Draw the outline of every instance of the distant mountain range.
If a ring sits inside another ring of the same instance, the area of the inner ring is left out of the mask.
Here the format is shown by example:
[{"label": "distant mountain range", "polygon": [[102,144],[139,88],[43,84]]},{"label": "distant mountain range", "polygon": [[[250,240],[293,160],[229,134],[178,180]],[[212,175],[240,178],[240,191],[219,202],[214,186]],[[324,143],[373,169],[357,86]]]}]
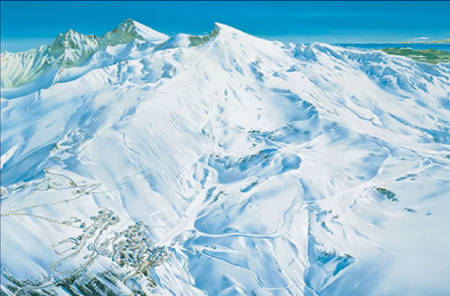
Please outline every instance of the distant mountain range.
[{"label": "distant mountain range", "polygon": [[425,40],[407,41],[400,42],[398,43],[405,44],[445,44],[450,43],[450,37],[449,39],[439,40]]}]

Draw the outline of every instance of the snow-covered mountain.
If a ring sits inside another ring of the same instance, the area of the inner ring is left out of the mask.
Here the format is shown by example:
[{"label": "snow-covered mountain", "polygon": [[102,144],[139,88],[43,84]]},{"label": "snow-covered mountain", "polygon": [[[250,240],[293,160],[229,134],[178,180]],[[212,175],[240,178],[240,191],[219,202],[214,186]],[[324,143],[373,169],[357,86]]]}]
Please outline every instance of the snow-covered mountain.
[{"label": "snow-covered mountain", "polygon": [[363,51],[322,44],[303,45],[285,44],[259,39],[220,23],[206,36],[179,35],[168,37],[130,20],[101,38],[70,32],[59,36],[52,45],[23,53],[1,53],[1,238],[2,292],[6,295],[127,295],[131,293],[171,295],[446,295],[450,289],[450,148],[450,64],[429,65],[375,51]]},{"label": "snow-covered mountain", "polygon": [[61,69],[79,66],[95,53],[109,46],[113,46],[130,43],[131,41],[138,40],[153,43],[159,43],[169,38],[166,35],[155,31],[133,20],[129,19],[120,24],[112,31],[101,37],[93,35],[83,35],[71,29],[63,34],[59,34],[53,43],[47,46],[41,46],[40,48],[18,53],[3,52],[1,55],[1,70],[2,74],[1,87],[7,89],[21,86],[39,78],[49,72],[51,76]]}]

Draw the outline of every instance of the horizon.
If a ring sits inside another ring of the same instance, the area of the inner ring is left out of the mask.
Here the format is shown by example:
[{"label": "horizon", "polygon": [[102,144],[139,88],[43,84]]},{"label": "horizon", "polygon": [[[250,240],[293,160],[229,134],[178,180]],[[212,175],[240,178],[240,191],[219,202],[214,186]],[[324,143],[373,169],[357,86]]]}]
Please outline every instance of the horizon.
[{"label": "horizon", "polygon": [[[450,37],[450,24],[444,20],[450,18],[450,2],[387,2],[383,1],[371,2],[355,1],[333,2],[326,1],[314,2],[267,1],[263,2],[204,2],[198,1],[144,2],[128,1],[107,2],[97,1],[87,2],[13,1],[1,1],[1,51],[18,52],[51,44],[58,34],[71,29],[86,35],[93,34],[100,36],[113,29],[124,20],[130,18],[155,30],[171,36],[180,33],[202,35],[210,31],[216,22],[223,23],[257,37],[284,42],[303,43],[318,42],[336,44],[368,44],[442,40]],[[99,12],[102,19],[99,23]]]}]

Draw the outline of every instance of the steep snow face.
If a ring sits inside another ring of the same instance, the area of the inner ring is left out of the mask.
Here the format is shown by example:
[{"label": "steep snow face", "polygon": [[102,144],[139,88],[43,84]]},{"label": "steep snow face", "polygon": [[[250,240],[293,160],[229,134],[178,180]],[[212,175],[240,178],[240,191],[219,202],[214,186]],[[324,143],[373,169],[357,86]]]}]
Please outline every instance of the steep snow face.
[{"label": "steep snow face", "polygon": [[120,24],[111,32],[106,33],[103,37],[105,43],[111,46],[128,43],[135,39],[138,39],[143,41],[147,41],[155,43],[159,43],[164,41],[168,39],[168,36],[164,34],[147,27],[140,23],[130,19],[128,19]]},{"label": "steep snow face", "polygon": [[59,34],[53,43],[48,46],[43,46],[38,49],[33,49],[28,51],[16,53],[5,52],[1,54],[1,88],[6,89],[15,88],[41,77],[46,73],[62,68],[66,68],[79,66],[95,53],[109,46],[115,46],[121,44],[126,44],[134,40],[139,40],[143,42],[158,43],[165,41],[168,37],[164,34],[155,31],[133,20],[127,20],[120,24],[112,31],[107,33],[101,37],[80,34],[71,29],[63,34]]},{"label": "steep snow face", "polygon": [[[132,42],[99,50],[82,66],[64,68],[43,88],[41,78],[30,82],[28,93],[2,90],[1,158],[2,198],[1,234],[2,290],[45,291],[63,295],[69,291],[68,279],[96,278],[99,284],[92,288],[98,295],[111,288],[114,294],[129,294],[135,290],[173,295],[445,295],[449,289],[450,265],[449,179],[450,151],[449,119],[450,85],[450,64],[428,65],[374,51],[359,51],[322,44],[290,45],[259,39],[222,24],[217,24],[212,33],[202,37],[179,35],[159,44]],[[42,279],[36,286],[18,281]]]}]

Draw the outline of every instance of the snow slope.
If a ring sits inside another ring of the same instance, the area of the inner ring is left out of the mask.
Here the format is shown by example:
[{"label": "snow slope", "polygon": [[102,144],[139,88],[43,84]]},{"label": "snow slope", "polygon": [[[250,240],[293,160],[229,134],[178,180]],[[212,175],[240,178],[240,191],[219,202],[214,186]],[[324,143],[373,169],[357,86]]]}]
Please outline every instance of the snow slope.
[{"label": "snow slope", "polygon": [[[49,80],[30,75],[20,89],[2,89],[1,112],[1,151],[2,165],[1,234],[2,290],[10,293],[11,278],[39,280],[33,291],[52,291],[59,295],[71,294],[57,284],[59,280],[113,270],[121,281],[112,288],[117,295],[136,290],[164,295],[446,295],[450,289],[450,221],[447,216],[450,209],[450,124],[450,64],[429,65],[375,51],[361,51],[322,44],[296,45],[263,40],[222,24],[217,24],[211,34],[202,37],[180,34],[167,39],[121,42],[101,49],[80,38],[83,48],[97,48],[82,64],[65,67],[58,63],[54,64],[56,74]],[[14,64],[2,63],[2,87],[26,74],[13,75]],[[121,249],[132,253],[125,263],[114,257]],[[31,291],[32,284],[26,282],[19,294]],[[84,56],[86,50],[73,51],[70,56]],[[135,240],[144,241],[135,248],[126,246]],[[19,64],[25,64],[28,57],[16,56]],[[139,23],[138,30],[154,32]],[[133,258],[136,253],[149,255]]]},{"label": "snow slope", "polygon": [[57,68],[66,68],[79,66],[84,62],[93,54],[107,47],[114,46],[121,44],[126,44],[134,40],[155,43],[160,43],[167,40],[167,36],[151,29],[133,20],[129,19],[121,23],[113,31],[106,33],[103,37],[98,37],[94,35],[83,35],[71,29],[63,34],[59,34],[53,43],[49,45],[23,52],[15,53],[3,52],[1,55],[1,68],[2,74],[1,87],[7,89],[16,88],[37,79],[42,79],[43,75]]}]

